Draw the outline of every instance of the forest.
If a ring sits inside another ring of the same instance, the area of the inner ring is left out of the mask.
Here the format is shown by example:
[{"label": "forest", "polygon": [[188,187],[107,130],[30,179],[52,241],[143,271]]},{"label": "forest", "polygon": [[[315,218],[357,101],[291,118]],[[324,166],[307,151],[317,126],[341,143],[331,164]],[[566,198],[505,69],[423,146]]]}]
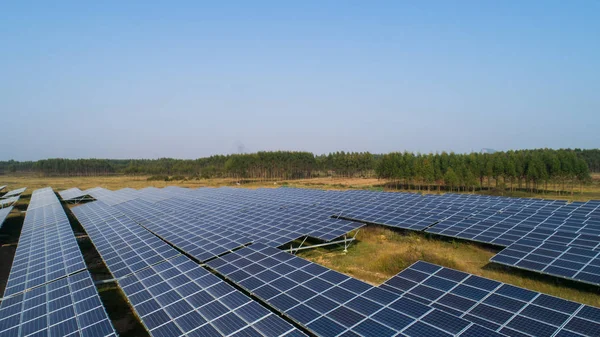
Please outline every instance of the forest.
[{"label": "forest", "polygon": [[372,154],[368,152],[340,152],[318,155],[308,152],[285,151],[261,152],[245,154],[218,155],[190,160],[166,158],[154,159],[71,159],[56,158],[33,161],[0,161],[0,174],[38,174],[50,176],[146,175],[163,177],[176,176],[187,179],[232,178],[243,180],[284,180],[320,177],[359,177],[384,179],[394,186],[410,189],[468,190],[497,188],[535,190],[572,190],[577,186],[581,187],[590,180],[590,173],[600,172],[600,150],[564,149],[536,149],[488,153],[475,153],[461,154],[444,152],[425,154],[406,152],[399,152],[384,154]]}]

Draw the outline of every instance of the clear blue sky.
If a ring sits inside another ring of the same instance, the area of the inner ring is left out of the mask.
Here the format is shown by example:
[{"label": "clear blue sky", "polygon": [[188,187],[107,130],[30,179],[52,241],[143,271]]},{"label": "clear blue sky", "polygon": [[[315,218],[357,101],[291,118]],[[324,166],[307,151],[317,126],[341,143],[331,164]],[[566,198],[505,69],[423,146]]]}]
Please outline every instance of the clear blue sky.
[{"label": "clear blue sky", "polygon": [[32,160],[50,157],[154,158],[159,157],[196,158],[213,154],[265,150],[304,150],[320,153],[338,150],[382,152],[397,151],[465,151],[493,148],[498,150],[547,147],[600,148],[600,1],[289,1],[212,1],[180,1],[150,2],[110,1],[5,1],[0,4],[0,112],[2,125],[0,159]]}]

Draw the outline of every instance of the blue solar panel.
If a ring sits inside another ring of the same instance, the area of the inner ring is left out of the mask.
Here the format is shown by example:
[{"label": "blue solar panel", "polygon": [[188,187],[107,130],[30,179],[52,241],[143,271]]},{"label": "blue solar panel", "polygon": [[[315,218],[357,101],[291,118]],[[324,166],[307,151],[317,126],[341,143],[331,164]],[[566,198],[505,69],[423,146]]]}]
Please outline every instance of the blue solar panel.
[{"label": "blue solar panel", "polygon": [[0,199],[0,209],[8,207],[13,205],[19,200],[20,196],[12,196],[14,197],[3,198],[5,199]]},{"label": "blue solar panel", "polygon": [[257,334],[261,336],[299,336],[304,334],[251,299],[184,256],[180,256],[158,264],[120,280],[119,283],[141,320],[153,336],[227,336],[237,334]]},{"label": "blue solar panel", "polygon": [[164,244],[160,239],[125,216],[117,210],[109,207],[98,201],[73,208],[73,212],[80,222],[114,277],[122,277],[168,259],[180,255],[180,253],[168,245]]},{"label": "blue solar panel", "polygon": [[404,335],[417,335],[421,332],[437,336],[471,335],[475,333],[485,331],[485,336],[501,336],[497,333],[480,327],[474,327],[474,323],[443,313],[436,309],[409,299],[405,299],[396,293],[381,289],[274,248],[261,244],[254,244],[209,262],[208,265],[240,286],[319,336],[349,336],[353,335],[372,336],[392,336],[400,332]]},{"label": "blue solar panel", "polygon": [[448,314],[454,315],[509,336],[521,336],[525,334],[533,336],[550,336],[576,333],[582,336],[596,336],[585,331],[600,331],[600,309],[521,288],[451,269],[419,261],[384,283],[380,287],[439,309]]},{"label": "blue solar panel", "polygon": [[490,261],[517,268],[529,270],[559,277],[595,285],[600,285],[600,251],[577,247],[528,239],[522,239],[511,245],[506,248],[491,258]]},{"label": "blue solar panel", "polygon": [[2,198],[7,198],[13,196],[19,195],[26,191],[26,187],[22,188],[20,188],[18,189],[12,190],[3,195]]},{"label": "blue solar panel", "polygon": [[4,223],[4,222],[12,210],[12,208],[14,207],[10,206],[8,207],[7,207],[0,209],[0,228],[2,228],[2,226]]},{"label": "blue solar panel", "polygon": [[84,271],[52,282],[4,300],[0,306],[0,337],[28,336],[117,336],[102,304],[90,275],[87,271]]},{"label": "blue solar panel", "polygon": [[9,296],[86,269],[86,266],[67,217],[58,200],[51,189],[43,189],[34,191],[23,225],[19,241],[9,276],[4,296]]},{"label": "blue solar panel", "polygon": [[124,214],[129,216],[149,230],[189,254],[201,261],[204,261],[232,250],[240,247],[252,241],[241,234],[218,225],[204,222],[192,218],[188,215],[177,216],[171,212],[165,212],[147,202],[135,201],[130,201],[115,207]]},{"label": "blue solar panel", "polygon": [[181,254],[115,209],[98,201],[74,208],[74,212],[84,227],[112,274],[119,277],[118,282],[139,317],[152,336],[234,336],[254,335],[267,336],[304,336],[300,331],[262,306]]},{"label": "blue solar panel", "polygon": [[60,198],[64,201],[75,201],[90,200],[92,199],[86,192],[82,191],[78,188],[72,188],[59,192]]}]

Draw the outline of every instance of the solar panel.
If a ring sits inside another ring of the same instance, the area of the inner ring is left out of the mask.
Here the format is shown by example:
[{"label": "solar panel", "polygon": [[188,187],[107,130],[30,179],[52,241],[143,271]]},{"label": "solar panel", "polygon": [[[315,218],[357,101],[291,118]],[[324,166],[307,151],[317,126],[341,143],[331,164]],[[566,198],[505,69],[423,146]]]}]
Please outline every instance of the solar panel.
[{"label": "solar panel", "polygon": [[0,191],[4,190],[6,187],[6,185],[2,185],[1,187],[0,185]]},{"label": "solar panel", "polygon": [[251,242],[251,240],[240,234],[221,226],[200,223],[198,220],[192,219],[187,215],[179,216],[163,212],[159,209],[148,206],[147,202],[139,201],[135,201],[135,205],[131,202],[127,202],[126,205],[118,205],[116,208],[133,219],[141,224],[146,228],[170,243],[201,261],[205,261],[232,250],[240,247]]},{"label": "solar panel", "polygon": [[14,204],[18,201],[20,197],[18,196],[14,196],[12,197],[7,198],[3,199],[0,199],[0,208],[4,208],[10,206]]},{"label": "solar panel", "polygon": [[[240,213],[228,208],[205,208],[206,205],[182,202],[178,198],[171,203],[164,203],[160,202],[153,204],[139,200],[128,201],[114,206],[130,217],[161,237],[199,260],[204,261],[252,242],[264,242],[273,246],[279,246],[283,244],[305,236],[309,233],[321,232],[327,239],[335,238],[363,225],[342,220],[332,219],[325,215],[326,211],[322,210],[320,215],[313,214],[305,219],[305,214],[296,214],[280,209],[276,212],[264,209],[254,212],[248,211]],[[320,220],[309,220],[320,216]]]},{"label": "solar panel", "polygon": [[4,222],[12,210],[12,206],[8,206],[10,207],[7,207],[0,209],[0,228],[2,228],[2,226],[4,223]]},{"label": "solar panel", "polygon": [[102,201],[108,205],[112,206],[123,202],[135,199],[138,197],[138,191],[130,188],[126,188],[119,190],[115,191],[111,191],[106,189],[97,187],[83,191],[88,195],[92,196],[94,199]]},{"label": "solar panel", "polygon": [[[74,273],[86,269],[86,266],[67,217],[58,200],[51,190],[44,189],[33,193],[30,206],[24,220],[23,226],[6,287],[4,297],[12,295]],[[35,207],[41,203],[45,204],[54,197],[54,202],[43,206]],[[30,210],[33,205],[34,209]]]},{"label": "solar panel", "polygon": [[594,250],[598,250],[600,247],[600,236],[594,235],[559,231],[543,229],[535,229],[523,236],[522,239],[529,239],[569,246],[584,248]]},{"label": "solar panel", "polygon": [[[247,233],[248,229],[258,230],[262,233],[256,233],[255,237],[263,242],[271,241],[273,244],[280,245],[306,235],[328,241],[332,240],[364,225],[330,217],[333,212],[327,209],[314,207],[300,215],[301,208],[290,208],[272,207],[273,204],[289,206],[289,202],[263,196],[269,189],[262,190],[262,192],[236,189],[213,189],[191,190],[172,188],[166,189],[148,188],[137,191],[127,189],[126,198],[115,196],[119,191],[113,192],[98,188],[88,192],[112,206],[118,206],[131,217],[137,216],[127,211],[133,206],[138,207],[145,207],[156,212],[161,210],[175,216],[174,210],[183,210],[188,219],[192,217],[204,222],[219,222],[229,215],[233,217],[243,217],[247,214],[232,215],[231,212],[238,212],[248,207],[262,205],[261,211],[266,212],[262,217],[261,222],[267,217],[281,223],[271,225],[262,223],[258,226],[248,226],[239,232]],[[295,230],[294,226],[287,226],[282,223],[289,220],[290,214],[296,217],[296,224],[302,226],[301,230]],[[135,221],[144,221],[143,217],[138,216]],[[142,209],[135,212],[149,213]],[[315,201],[304,200],[313,205]],[[270,207],[264,207],[264,203],[269,203]],[[161,228],[152,230],[158,232]],[[246,222],[243,218],[239,222]]]},{"label": "solar panel", "polygon": [[120,212],[105,205],[100,200],[71,209],[78,219],[114,277],[122,277],[181,254],[166,244],[157,237],[128,218],[124,216]]},{"label": "solar panel", "polygon": [[254,244],[206,263],[212,268],[273,307],[319,336],[348,336],[352,335],[393,336],[399,333],[406,336],[469,336],[473,335],[488,336],[501,336],[499,334],[410,299],[406,299],[395,293],[381,289],[274,248],[261,244]]},{"label": "solar panel", "polygon": [[509,336],[568,336],[596,336],[600,330],[600,309],[521,288],[437,265],[419,261],[388,280],[380,287],[439,309],[452,315],[462,318]]},{"label": "solar panel", "polygon": [[521,239],[503,250],[491,258],[490,261],[509,266],[541,273],[590,284],[595,285],[600,285],[600,251],[540,241],[539,240]]},{"label": "solar panel", "polygon": [[90,275],[87,271],[84,271],[52,282],[4,300],[0,306],[0,336],[4,337],[25,336],[117,336],[103,306]]},{"label": "solar panel", "polygon": [[72,188],[59,192],[59,196],[60,195],[62,200],[67,201],[90,199],[90,198],[86,192],[82,191],[78,188]]},{"label": "solar panel", "polygon": [[152,203],[168,199],[177,196],[184,195],[187,193],[183,192],[188,189],[181,188],[177,189],[172,187],[169,189],[161,189],[153,187],[148,187],[138,191],[139,199]]},{"label": "solar panel", "polygon": [[[547,239],[539,235],[549,236],[556,231],[567,233],[573,233],[600,236],[600,221],[590,216],[597,207],[593,204],[584,204],[577,206],[563,204],[558,201],[545,203],[538,203],[534,205],[504,208],[500,210],[484,211],[477,210],[476,214],[463,218],[449,218],[438,223],[425,231],[446,236],[455,237],[503,246],[509,246],[534,230],[539,239]],[[597,237],[596,241],[600,243]]]},{"label": "solar panel", "polygon": [[26,187],[23,188],[12,190],[3,195],[2,198],[5,198],[22,194],[26,189]]},{"label": "solar panel", "polygon": [[152,336],[227,336],[231,335],[242,336],[248,335],[273,336],[304,336],[300,331],[186,257],[180,254],[164,242],[114,209],[97,201],[74,208],[74,212],[84,227],[112,274],[118,277],[118,282],[139,317]]},{"label": "solar panel", "polygon": [[141,320],[152,336],[305,336],[302,332],[214,275],[182,255],[173,259],[163,262],[119,280],[119,283]]}]

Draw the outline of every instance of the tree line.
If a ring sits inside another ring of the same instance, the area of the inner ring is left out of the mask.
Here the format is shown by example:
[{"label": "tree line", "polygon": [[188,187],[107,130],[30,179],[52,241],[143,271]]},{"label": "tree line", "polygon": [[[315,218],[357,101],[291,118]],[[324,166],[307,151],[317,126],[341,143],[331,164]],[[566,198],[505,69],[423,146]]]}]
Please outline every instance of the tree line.
[{"label": "tree line", "polygon": [[421,155],[408,152],[400,153],[390,153],[382,156],[378,162],[375,169],[377,177],[391,181],[397,186],[409,189],[442,189],[452,191],[470,191],[479,188],[496,188],[523,189],[534,192],[542,190],[571,191],[577,186],[581,187],[591,180],[590,171],[588,164],[585,159],[578,155],[576,151],[568,150],[556,150],[543,149],[500,152],[490,154],[481,154],[477,153],[463,154],[446,153]]},{"label": "tree line", "polygon": [[600,150],[564,149],[559,150],[538,149],[501,152],[490,154],[471,153],[467,154],[446,153],[422,154],[406,152],[402,153],[374,154],[367,152],[346,152],[342,151],[319,155],[308,152],[286,151],[262,152],[247,154],[217,155],[190,160],[168,158],[119,160],[115,159],[66,159],[58,158],[33,161],[0,161],[0,173],[34,173],[52,176],[90,176],[124,174],[129,175],[147,175],[184,176],[190,178],[228,178],[262,180],[297,179],[328,176],[339,177],[375,177],[387,180],[400,188],[462,190],[472,190],[478,188],[495,188],[501,185],[511,189],[517,188],[531,190],[548,189],[563,190],[586,183],[590,178],[590,172],[600,172]]}]

